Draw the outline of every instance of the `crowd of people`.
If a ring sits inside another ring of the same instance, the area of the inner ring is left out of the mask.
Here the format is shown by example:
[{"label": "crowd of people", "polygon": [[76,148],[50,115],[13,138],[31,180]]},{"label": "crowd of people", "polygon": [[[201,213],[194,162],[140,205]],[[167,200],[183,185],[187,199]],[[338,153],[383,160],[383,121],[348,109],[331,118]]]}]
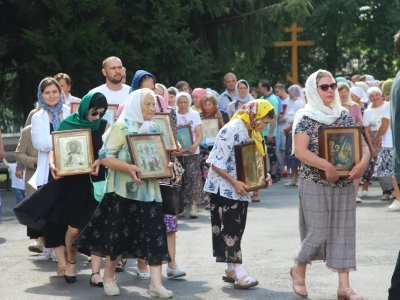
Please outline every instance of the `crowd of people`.
[{"label": "crowd of people", "polygon": [[[176,255],[176,235],[179,217],[185,217],[185,211],[178,215],[165,215],[162,206],[163,196],[158,179],[141,179],[141,169],[133,163],[126,138],[129,133],[143,134],[160,133],[160,128],[151,121],[156,112],[170,113],[175,132],[181,126],[190,126],[192,141],[190,147],[168,152],[169,167],[173,169],[173,184],[182,188],[182,197],[190,209],[189,218],[198,218],[198,206],[203,205],[210,210],[213,254],[217,262],[227,264],[222,279],[238,289],[247,289],[258,285],[258,281],[247,274],[242,264],[241,242],[245,227],[249,202],[260,202],[259,191],[248,193],[246,184],[238,180],[234,146],[254,142],[256,151],[265,159],[268,169],[265,179],[269,188],[283,177],[290,177],[286,188],[298,187],[299,199],[301,248],[290,271],[294,292],[305,299],[308,295],[305,283],[307,265],[314,260],[324,260],[328,268],[338,273],[339,281],[337,295],[339,300],[363,300],[349,286],[349,272],[356,269],[355,243],[356,203],[368,195],[368,188],[374,178],[378,179],[382,192],[382,200],[394,200],[388,210],[400,211],[400,196],[397,182],[399,174],[395,140],[391,128],[399,88],[399,78],[379,82],[369,75],[334,78],[330,72],[320,69],[309,76],[304,88],[298,85],[271,84],[268,80],[260,80],[256,89],[243,79],[237,80],[234,73],[227,73],[223,80],[226,89],[220,94],[209,88],[191,88],[188,82],[182,81],[169,88],[158,82],[152,72],[137,70],[130,86],[125,84],[126,70],[118,57],[107,57],[101,66],[106,83],[91,90],[80,99],[71,95],[71,78],[64,73],[44,78],[38,85],[36,106],[28,116],[15,153],[18,164],[12,170],[15,180],[20,180],[16,190],[17,204],[15,211],[20,221],[25,219],[29,238],[34,240],[28,250],[39,253],[39,260],[53,259],[58,263],[56,274],[72,285],[77,279],[77,251],[87,255],[92,267],[90,285],[104,288],[105,295],[120,295],[120,290],[115,281],[115,272],[122,272],[128,259],[137,259],[137,277],[151,281],[148,292],[151,297],[171,298],[174,293],[164,287],[162,281],[162,264],[167,264],[167,278],[177,278],[187,275],[178,265]],[[60,176],[54,162],[52,132],[85,129],[91,130],[94,160],[91,174]],[[335,162],[319,157],[318,127],[350,127],[361,127],[361,158],[352,168],[347,177],[339,177]],[[220,129],[212,143],[204,137],[202,125],[204,118],[217,118]],[[112,121],[104,119],[109,104],[118,104],[117,116]],[[397,281],[392,281],[391,294],[398,295]],[[72,102],[80,102],[78,112],[71,113]],[[396,50],[400,53],[400,34],[395,39]],[[103,258],[107,259],[102,277],[101,272]],[[0,156],[5,156],[0,143]]]}]

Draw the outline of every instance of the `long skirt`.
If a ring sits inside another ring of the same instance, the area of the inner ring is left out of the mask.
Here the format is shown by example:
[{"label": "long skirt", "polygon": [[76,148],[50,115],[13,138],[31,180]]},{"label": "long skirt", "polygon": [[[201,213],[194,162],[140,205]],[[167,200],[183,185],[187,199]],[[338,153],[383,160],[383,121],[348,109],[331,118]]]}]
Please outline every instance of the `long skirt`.
[{"label": "long skirt", "polygon": [[301,162],[294,156],[296,155],[292,155],[292,130],[286,137],[286,143],[285,156],[286,166],[289,168],[298,168],[301,166]]},{"label": "long skirt", "polygon": [[356,258],[355,260],[356,246],[355,242],[356,234],[356,206],[354,184],[341,188],[326,187],[304,179],[299,181],[299,223],[301,242],[301,249],[298,255],[295,259],[296,263],[310,263],[315,260],[325,260],[328,268],[337,272],[347,272],[352,270],[356,270]]},{"label": "long skirt", "polygon": [[203,191],[203,184],[200,163],[201,165],[201,158],[199,154],[192,155],[184,156],[181,159],[182,166],[185,170],[183,177],[183,193],[184,199],[186,204],[194,204],[199,205],[203,203],[203,199],[202,195]]},{"label": "long skirt", "polygon": [[213,194],[212,192],[210,203],[212,233],[213,255],[216,259],[216,262],[231,263],[242,263],[241,241],[245,229],[247,216],[248,202],[246,201],[239,201],[226,198],[218,194]]},{"label": "long skirt", "polygon": [[374,176],[377,177],[392,177],[394,173],[393,174],[393,169],[392,148],[382,148],[378,156],[374,172]]},{"label": "long skirt", "polygon": [[[391,176],[378,176],[377,178],[381,188],[383,194],[390,194],[392,189]],[[373,158],[374,160],[374,169],[373,173],[375,173],[375,169],[377,164],[380,153],[382,149],[379,145],[376,144],[376,139],[374,138],[372,138],[373,145],[377,154],[377,157]],[[377,131],[371,131],[371,137],[375,137]]]},{"label": "long skirt", "polygon": [[146,202],[133,200],[124,198],[114,193],[107,193],[100,203],[90,221],[73,244],[76,248],[84,248],[89,250],[94,254],[100,256],[110,256],[111,260],[115,260],[120,256],[146,259],[149,265],[154,266],[160,265],[171,261],[168,251],[165,222],[162,207],[162,203],[156,202]]}]

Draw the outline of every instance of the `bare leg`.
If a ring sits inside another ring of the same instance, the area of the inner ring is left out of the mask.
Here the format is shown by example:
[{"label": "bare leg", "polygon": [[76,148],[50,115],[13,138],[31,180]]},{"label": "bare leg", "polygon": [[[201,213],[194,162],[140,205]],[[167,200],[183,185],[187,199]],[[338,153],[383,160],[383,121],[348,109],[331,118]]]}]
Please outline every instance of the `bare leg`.
[{"label": "bare leg", "polygon": [[339,289],[343,289],[348,288],[350,287],[349,282],[349,272],[339,272]]},{"label": "bare leg", "polygon": [[171,269],[176,269],[177,266],[176,261],[176,232],[168,232],[167,235],[168,252],[169,252],[171,258],[171,262],[168,263],[168,267]]},{"label": "bare leg", "polygon": [[150,272],[148,270],[148,268],[146,262],[146,260],[144,259],[138,258],[137,261],[137,265],[139,272],[144,273]]},{"label": "bare leg", "polygon": [[360,179],[356,179],[355,181],[354,179],[355,193],[356,197],[358,197],[358,189],[360,181]]},{"label": "bare leg", "polygon": [[282,173],[285,172],[286,172],[285,167],[285,152],[284,150],[280,150],[281,160],[281,165]]},{"label": "bare leg", "polygon": [[393,193],[396,198],[395,200],[400,202],[400,191],[395,177],[393,175],[391,179],[391,180],[393,187],[394,190]]},{"label": "bare leg", "polygon": [[76,274],[76,266],[75,261],[76,263],[77,248],[73,247],[72,244],[75,240],[79,234],[79,230],[80,229],[69,226],[68,225],[68,229],[66,233],[66,237],[65,239],[68,261],[71,262],[67,264],[67,268],[65,274],[65,275],[70,276],[75,276]]},{"label": "bare leg", "polygon": [[120,257],[118,257],[115,261],[111,261],[109,256],[107,256],[106,259],[106,261],[104,273],[104,282],[107,283],[114,281],[115,281],[115,270],[118,263],[120,259]]},{"label": "bare leg", "polygon": [[291,269],[290,274],[292,278],[293,282],[293,289],[296,294],[302,297],[306,296],[308,295],[305,284],[305,280],[306,274],[307,264],[299,263],[298,263]]},{"label": "bare leg", "polygon": [[368,191],[369,185],[370,184],[369,181],[364,181],[362,190]]},{"label": "bare leg", "polygon": [[162,274],[161,276],[162,269],[162,265],[157,265],[159,266],[150,266],[151,281],[151,285],[156,288],[162,286]]},{"label": "bare leg", "polygon": [[[359,296],[357,297],[356,293],[352,290],[350,289],[349,280],[349,272],[339,272],[339,282],[338,295],[338,299],[361,299],[365,299]],[[355,296],[354,298],[351,296]]]},{"label": "bare leg", "polygon": [[291,168],[292,175],[291,178],[291,182],[296,183],[297,183],[297,179],[298,175],[297,177],[298,173],[298,169],[296,168]]},{"label": "bare leg", "polygon": [[[102,257],[97,256],[92,254],[91,256],[92,258],[91,262],[92,274],[96,273],[100,273],[102,261]],[[94,284],[96,284],[103,281],[103,280],[101,276],[102,275],[96,274],[92,276],[91,279]]]},{"label": "bare leg", "polygon": [[65,267],[66,265],[65,248],[64,246],[59,246],[55,248],[53,248],[53,250],[54,252],[58,261],[58,267]]}]

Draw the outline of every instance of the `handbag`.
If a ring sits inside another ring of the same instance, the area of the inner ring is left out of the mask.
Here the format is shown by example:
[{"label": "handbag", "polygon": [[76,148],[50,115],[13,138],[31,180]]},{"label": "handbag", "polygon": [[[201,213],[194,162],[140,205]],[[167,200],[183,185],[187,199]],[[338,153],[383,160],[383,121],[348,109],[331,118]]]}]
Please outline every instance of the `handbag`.
[{"label": "handbag", "polygon": [[93,186],[93,194],[96,201],[101,202],[104,196],[105,180],[101,181],[93,182],[91,178],[91,176],[89,176]]},{"label": "handbag", "polygon": [[184,200],[182,191],[182,187],[179,185],[168,184],[164,183],[160,183],[160,187],[162,198],[162,205],[164,214],[173,215],[177,215],[183,212],[185,204],[184,205]]}]

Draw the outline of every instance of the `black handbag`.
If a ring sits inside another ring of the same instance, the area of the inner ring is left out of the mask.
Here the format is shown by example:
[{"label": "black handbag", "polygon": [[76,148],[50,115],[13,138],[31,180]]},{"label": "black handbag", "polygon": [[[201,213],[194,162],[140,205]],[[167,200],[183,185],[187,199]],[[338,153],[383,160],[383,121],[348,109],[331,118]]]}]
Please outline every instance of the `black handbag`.
[{"label": "black handbag", "polygon": [[179,185],[174,185],[170,184],[160,183],[160,187],[162,198],[162,202],[163,210],[164,214],[174,215],[178,215],[184,211],[184,205],[185,207],[184,200],[182,191],[182,187]]}]

